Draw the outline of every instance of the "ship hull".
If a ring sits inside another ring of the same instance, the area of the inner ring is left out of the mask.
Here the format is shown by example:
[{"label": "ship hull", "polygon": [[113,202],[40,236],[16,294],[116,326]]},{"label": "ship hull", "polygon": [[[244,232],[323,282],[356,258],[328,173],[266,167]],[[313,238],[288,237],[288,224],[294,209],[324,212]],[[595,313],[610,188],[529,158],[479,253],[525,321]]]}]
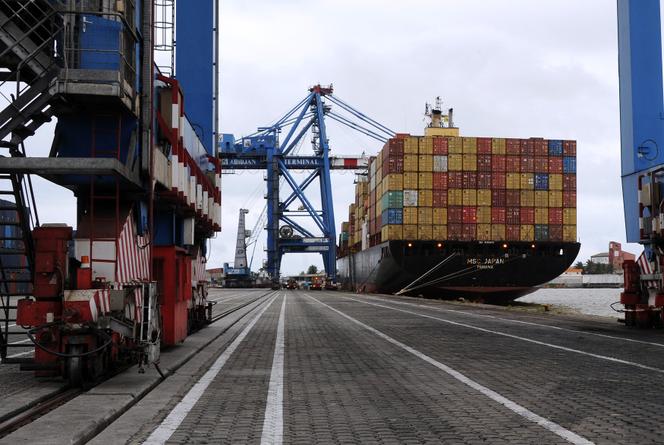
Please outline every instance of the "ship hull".
[{"label": "ship hull", "polygon": [[578,255],[580,244],[566,242],[530,243],[468,242],[389,241],[337,259],[337,266],[340,284],[344,289],[363,292],[393,294],[407,289],[406,295],[420,295],[433,298],[452,299],[462,298],[489,303],[505,303],[532,292],[537,286],[550,281],[565,271]]}]

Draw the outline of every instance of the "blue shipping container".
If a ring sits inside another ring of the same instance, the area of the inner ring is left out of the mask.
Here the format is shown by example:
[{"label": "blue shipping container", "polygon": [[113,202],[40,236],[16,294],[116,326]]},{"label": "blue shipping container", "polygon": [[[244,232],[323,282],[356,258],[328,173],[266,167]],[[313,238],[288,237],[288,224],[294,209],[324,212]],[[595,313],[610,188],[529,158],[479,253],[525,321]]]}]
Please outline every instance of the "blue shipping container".
[{"label": "blue shipping container", "polygon": [[382,218],[382,222],[381,220],[383,226],[388,225],[399,225],[403,224],[403,213],[402,209],[388,209],[382,212]]},{"label": "blue shipping container", "polygon": [[538,190],[548,190],[549,186],[549,175],[547,174],[535,174],[535,189]]},{"label": "blue shipping container", "polygon": [[576,158],[574,157],[564,157],[563,162],[563,169],[564,173],[569,174],[575,174],[576,172]]},{"label": "blue shipping container", "polygon": [[549,239],[549,229],[548,225],[535,225],[535,240],[538,241],[548,241]]},{"label": "blue shipping container", "polygon": [[559,140],[550,140],[548,146],[549,152],[549,156],[562,156],[563,154],[563,141]]}]

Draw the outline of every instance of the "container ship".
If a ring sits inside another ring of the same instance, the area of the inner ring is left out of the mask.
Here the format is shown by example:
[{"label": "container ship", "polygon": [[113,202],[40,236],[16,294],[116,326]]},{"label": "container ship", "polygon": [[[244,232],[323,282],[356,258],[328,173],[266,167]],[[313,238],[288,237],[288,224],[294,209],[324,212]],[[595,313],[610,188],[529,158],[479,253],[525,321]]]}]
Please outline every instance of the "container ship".
[{"label": "container ship", "polygon": [[438,98],[434,106],[426,106],[430,122],[423,136],[400,134],[388,141],[377,156],[371,159],[367,173],[358,177],[355,189],[355,201],[349,206],[349,219],[341,225],[337,264],[340,286],[353,291],[418,295],[437,298],[463,298],[490,303],[508,302],[526,294],[563,273],[577,257],[580,247],[577,241],[576,210],[576,142],[569,140],[461,137],[458,128],[454,126],[452,109],[443,114],[441,102]]}]

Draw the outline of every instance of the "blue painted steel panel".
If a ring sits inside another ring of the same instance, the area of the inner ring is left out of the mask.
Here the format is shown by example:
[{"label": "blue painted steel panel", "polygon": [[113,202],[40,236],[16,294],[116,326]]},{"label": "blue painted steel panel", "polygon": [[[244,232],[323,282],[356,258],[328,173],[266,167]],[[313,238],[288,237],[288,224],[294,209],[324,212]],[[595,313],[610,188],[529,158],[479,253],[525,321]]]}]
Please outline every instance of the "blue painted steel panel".
[{"label": "blue painted steel panel", "polygon": [[637,189],[638,173],[660,165],[664,164],[664,101],[662,71],[662,46],[660,0],[618,0],[618,21],[621,121],[621,157],[623,184],[623,196],[627,237],[627,242],[639,242],[639,221]]},{"label": "blue painted steel panel", "polygon": [[549,175],[547,174],[535,174],[535,189],[538,190],[548,190],[549,188]]},{"label": "blue painted steel panel", "polygon": [[550,140],[548,144],[549,156],[562,156],[563,154],[563,141],[561,140]]},{"label": "blue painted steel panel", "polygon": [[80,50],[80,69],[103,70],[120,70],[121,64],[121,57],[120,53],[121,43],[122,24],[119,22],[92,15],[86,15],[81,17]]},{"label": "blue painted steel panel", "polygon": [[[115,158],[118,145],[118,126],[120,125],[120,161],[126,164],[132,138],[132,134],[137,128],[137,120],[129,116],[123,116],[120,123],[117,116],[106,115],[102,116],[93,116],[88,114],[81,113],[70,115],[63,115],[58,118],[56,146],[58,157],[82,157]],[[134,138],[135,146],[134,163],[140,159],[140,151],[138,142],[141,138]],[[93,157],[93,147],[95,152]]]},{"label": "blue painted steel panel", "polygon": [[214,154],[214,109],[214,0],[197,0],[195,7],[189,2],[181,1],[176,3],[176,15],[177,19],[176,30],[177,49],[176,68],[176,76],[183,89],[185,112],[209,154]]},{"label": "blue painted steel panel", "polygon": [[156,246],[163,246],[182,245],[182,233],[183,227],[182,220],[170,211],[163,210],[161,211],[155,211],[154,233],[154,242]]},{"label": "blue painted steel panel", "polygon": [[576,158],[574,157],[564,157],[563,162],[563,172],[566,174],[575,174],[576,172]]}]

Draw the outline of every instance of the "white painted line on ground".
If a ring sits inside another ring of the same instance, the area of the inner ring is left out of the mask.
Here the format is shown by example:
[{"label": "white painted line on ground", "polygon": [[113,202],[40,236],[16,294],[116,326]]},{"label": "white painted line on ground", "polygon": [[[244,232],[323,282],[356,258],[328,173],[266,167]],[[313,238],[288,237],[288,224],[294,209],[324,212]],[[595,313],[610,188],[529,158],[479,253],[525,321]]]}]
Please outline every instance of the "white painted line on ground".
[{"label": "white painted line on ground", "polygon": [[607,361],[634,367],[646,370],[664,374],[664,369],[649,366],[638,363],[620,359],[613,357],[601,355],[549,343],[499,331],[483,328],[465,323],[457,322],[434,316],[415,312],[380,304],[363,301],[355,298],[347,297],[343,297],[346,299],[368,305],[385,308],[391,310],[418,316],[423,318],[427,318],[453,325],[471,329],[487,333],[515,339],[526,342],[564,351],[575,353]]},{"label": "white painted line on ground", "polygon": [[157,428],[152,433],[144,443],[149,445],[164,444],[172,435],[177,429],[188,414],[205,392],[207,388],[224,366],[233,353],[248,334],[260,318],[275,300],[278,296],[274,295],[266,304],[216,360],[210,368],[175,407]]},{"label": "white painted line on ground", "polygon": [[261,441],[261,445],[280,445],[283,441],[283,395],[284,373],[284,335],[285,313],[287,295],[284,294],[278,325],[275,346],[265,412]]},{"label": "white painted line on ground", "polygon": [[11,342],[7,344],[11,345],[20,344],[29,342],[31,341],[28,337],[28,339],[17,341]]},{"label": "white painted line on ground", "polygon": [[352,322],[362,327],[394,345],[399,347],[428,363],[443,371],[457,380],[476,390],[482,394],[528,420],[537,424],[543,427],[562,438],[575,445],[590,445],[594,443],[586,439],[550,420],[540,416],[513,401],[469,378],[452,368],[391,337],[376,329],[330,306],[307,294],[304,295],[333,311]]},{"label": "white painted line on ground", "polygon": [[375,301],[379,301],[392,303],[416,307],[427,308],[442,312],[459,314],[471,317],[487,318],[514,323],[547,328],[561,331],[593,336],[635,343],[642,344],[664,348],[664,344],[615,336],[560,327],[546,324],[513,319],[500,317],[487,314],[482,314],[465,311],[441,308],[434,306],[407,302],[396,300],[366,296],[365,298]]}]

